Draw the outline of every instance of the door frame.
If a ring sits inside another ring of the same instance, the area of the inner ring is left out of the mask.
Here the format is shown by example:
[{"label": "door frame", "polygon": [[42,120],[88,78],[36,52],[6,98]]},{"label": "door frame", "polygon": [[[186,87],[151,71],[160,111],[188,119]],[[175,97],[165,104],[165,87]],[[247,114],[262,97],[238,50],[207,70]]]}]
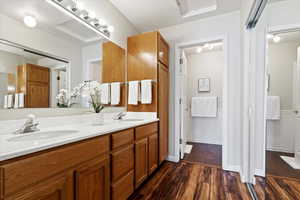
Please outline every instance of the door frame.
[{"label": "door frame", "polygon": [[180,108],[181,110],[180,102],[181,96],[180,98],[180,93],[181,88],[179,84],[180,79],[179,77],[181,73],[181,65],[179,61],[181,56],[181,50],[186,47],[190,46],[194,46],[200,44],[213,41],[222,40],[223,44],[223,49],[225,56],[225,60],[224,58],[225,65],[223,73],[223,86],[222,95],[223,99],[222,104],[222,169],[230,169],[228,162],[228,115],[228,74],[229,60],[228,55],[229,57],[228,48],[228,37],[227,33],[222,35],[217,35],[213,37],[205,38],[198,40],[193,40],[184,42],[176,43],[175,46],[175,86],[174,84],[175,90],[175,118],[174,122],[175,126],[174,132],[175,146],[175,161],[180,162],[180,152],[181,118],[180,113],[181,115]]},{"label": "door frame", "polygon": [[[255,170],[255,175],[257,175],[265,177],[266,175],[266,159],[267,141],[267,130],[266,125],[267,121],[265,116],[266,116],[267,97],[268,93],[267,91],[267,87],[264,86],[262,87],[265,87],[264,94],[264,109],[263,114],[265,126],[263,131],[264,135],[264,139],[263,143],[264,143],[262,155],[263,155],[263,167],[262,171],[259,171]],[[288,24],[286,25],[272,26],[267,29],[267,33],[278,32],[287,32],[292,30],[296,30],[300,31],[300,24]],[[267,79],[266,81],[267,75],[266,77],[268,66],[267,55],[267,51],[266,51],[264,56],[265,58],[264,73],[265,71],[265,78],[264,82],[266,83]],[[268,41],[267,39],[265,44],[264,44],[266,49],[268,49]],[[250,161],[253,162],[255,162],[255,160]]]}]

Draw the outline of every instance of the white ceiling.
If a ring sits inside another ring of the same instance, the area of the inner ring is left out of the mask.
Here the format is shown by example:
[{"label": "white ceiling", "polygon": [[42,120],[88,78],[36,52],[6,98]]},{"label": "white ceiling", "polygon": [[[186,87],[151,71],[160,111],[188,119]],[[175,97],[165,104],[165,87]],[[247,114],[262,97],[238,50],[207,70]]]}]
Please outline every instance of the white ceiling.
[{"label": "white ceiling", "polygon": [[[140,32],[155,30],[173,25],[184,23],[184,22],[222,14],[240,9],[240,0],[110,0],[115,7],[119,9],[122,14],[126,16]],[[202,13],[195,16],[184,18],[183,15],[188,13],[190,14],[197,13]],[[211,8],[215,5],[217,10],[211,11],[210,12]],[[184,6],[178,7],[178,6],[177,2],[179,2]]]},{"label": "white ceiling", "polygon": [[49,4],[44,0],[0,0],[0,13],[23,23],[23,17],[26,15],[32,15],[37,19],[38,23],[37,28],[41,29],[54,34],[58,35],[67,39],[76,40],[82,43],[90,42],[99,39],[99,35],[84,26],[62,12],[56,8]]}]

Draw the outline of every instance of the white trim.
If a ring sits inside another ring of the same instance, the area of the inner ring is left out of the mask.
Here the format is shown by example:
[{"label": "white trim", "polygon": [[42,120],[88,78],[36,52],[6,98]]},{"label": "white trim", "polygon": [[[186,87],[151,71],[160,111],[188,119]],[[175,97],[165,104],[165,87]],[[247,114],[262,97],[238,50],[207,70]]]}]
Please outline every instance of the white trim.
[{"label": "white trim", "polygon": [[294,153],[294,152],[289,150],[285,148],[276,147],[272,147],[270,148],[266,148],[267,151],[281,152],[288,153]]},{"label": "white trim", "polygon": [[181,72],[179,62],[181,49],[185,47],[192,46],[199,44],[205,43],[211,41],[215,41],[222,40],[223,44],[223,50],[225,54],[225,65],[223,73],[223,103],[222,108],[223,106],[222,129],[222,169],[234,169],[231,171],[240,171],[240,166],[237,168],[228,166],[228,140],[227,142],[228,134],[228,102],[229,104],[228,97],[228,66],[229,68],[228,58],[229,54],[228,49],[228,34],[223,35],[218,35],[214,37],[207,38],[199,40],[180,43],[175,44],[175,95],[174,93],[175,99],[175,118],[174,123],[176,127],[174,132],[175,142],[175,155],[179,160],[180,154],[180,143],[179,145],[180,137],[180,106],[179,102],[180,96],[180,88],[178,78]]},{"label": "white trim", "polygon": [[213,11],[215,11],[217,9],[217,5],[212,5],[214,6],[211,6],[195,10],[190,11],[183,15],[182,16],[183,18],[187,18],[192,17],[203,14]]},{"label": "white trim", "polygon": [[210,144],[218,145],[222,145],[222,143],[220,144],[221,143],[217,143],[214,141],[210,142],[206,142],[202,140],[196,139],[187,139],[187,142],[199,143]]},{"label": "white trim", "polygon": [[225,170],[228,171],[236,172],[242,174],[240,173],[241,171],[241,167],[238,165],[230,165],[226,166],[226,168],[222,168]]},{"label": "white trim", "polygon": [[177,164],[180,160],[178,156],[169,155],[166,160],[172,162],[176,162]]},{"label": "white trim", "polygon": [[265,177],[265,173],[264,169],[255,169],[255,175],[258,176]]}]

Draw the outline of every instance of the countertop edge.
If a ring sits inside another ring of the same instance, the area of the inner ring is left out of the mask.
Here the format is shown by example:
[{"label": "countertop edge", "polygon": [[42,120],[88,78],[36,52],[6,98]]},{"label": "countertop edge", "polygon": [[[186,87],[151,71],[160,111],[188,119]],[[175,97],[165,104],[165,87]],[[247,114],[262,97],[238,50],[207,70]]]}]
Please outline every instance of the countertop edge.
[{"label": "countertop edge", "polygon": [[10,152],[5,155],[0,155],[0,163],[6,161],[23,156],[30,155],[28,154],[36,153],[42,151],[47,150],[69,144],[82,141],[84,140],[91,139],[97,137],[102,136],[116,132],[132,128],[136,127],[141,126],[159,121],[159,119],[149,119],[151,120],[147,120],[144,122],[138,122],[137,124],[133,124],[120,128],[112,129],[108,131],[105,131],[97,133],[79,137],[71,139],[65,139],[64,141],[56,142],[52,144],[46,145],[44,145],[40,147],[36,147],[31,149],[25,150],[20,150],[20,152]]}]

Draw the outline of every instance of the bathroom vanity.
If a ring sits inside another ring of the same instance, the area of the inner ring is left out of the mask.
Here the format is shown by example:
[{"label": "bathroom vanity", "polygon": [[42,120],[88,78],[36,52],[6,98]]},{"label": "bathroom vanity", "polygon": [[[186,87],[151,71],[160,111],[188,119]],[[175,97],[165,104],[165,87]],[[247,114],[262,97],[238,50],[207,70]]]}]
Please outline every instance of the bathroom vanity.
[{"label": "bathroom vanity", "polygon": [[[25,136],[21,136],[1,135],[1,144],[15,146],[8,148],[6,153],[4,147],[0,147],[0,195],[0,200],[70,200],[74,199],[79,200],[100,199],[127,199],[133,192],[158,167],[158,150],[159,126],[158,119],[148,119],[141,121],[136,120],[116,122],[110,122],[102,126],[94,126],[90,124],[86,124],[62,126],[50,129],[45,128],[45,135],[64,130],[70,130],[70,134],[58,139],[36,139],[33,137],[27,140]],[[30,133],[31,135],[44,133]],[[31,145],[25,148],[24,144]],[[71,129],[78,132],[72,133]],[[10,149],[14,149],[13,153]]]}]

